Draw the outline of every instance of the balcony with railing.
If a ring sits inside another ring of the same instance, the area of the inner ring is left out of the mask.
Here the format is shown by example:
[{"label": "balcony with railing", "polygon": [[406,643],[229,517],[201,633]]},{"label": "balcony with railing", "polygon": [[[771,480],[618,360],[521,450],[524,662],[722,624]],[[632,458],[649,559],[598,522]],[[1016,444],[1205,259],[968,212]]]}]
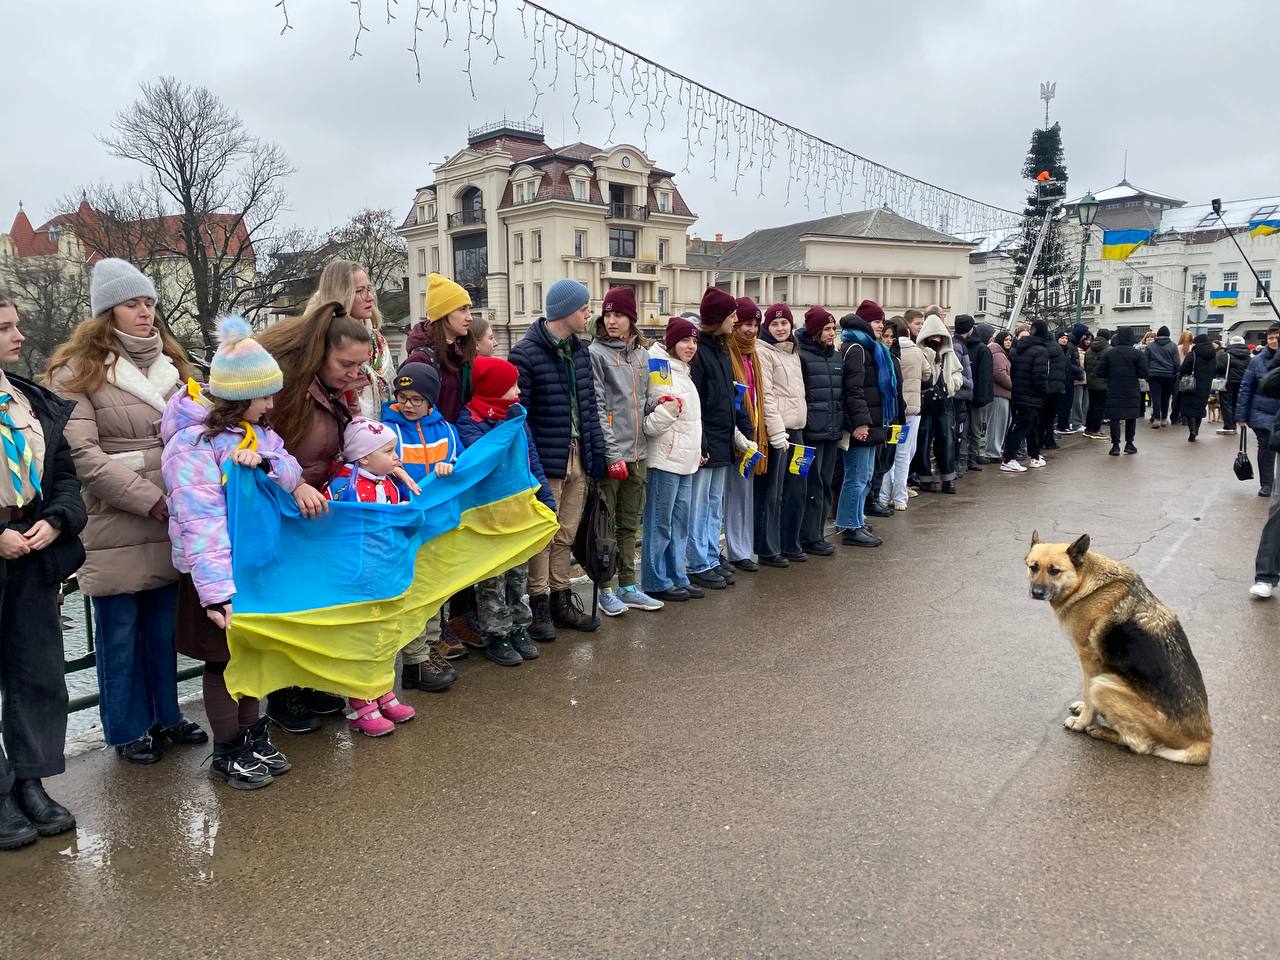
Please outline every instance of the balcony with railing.
[{"label": "balcony with railing", "polygon": [[614,219],[634,221],[647,221],[649,217],[649,210],[647,206],[643,205],[620,203],[609,203],[605,215],[607,219]]},{"label": "balcony with railing", "polygon": [[448,214],[448,230],[462,227],[483,226],[485,222],[485,212],[483,207],[465,209],[456,213]]}]

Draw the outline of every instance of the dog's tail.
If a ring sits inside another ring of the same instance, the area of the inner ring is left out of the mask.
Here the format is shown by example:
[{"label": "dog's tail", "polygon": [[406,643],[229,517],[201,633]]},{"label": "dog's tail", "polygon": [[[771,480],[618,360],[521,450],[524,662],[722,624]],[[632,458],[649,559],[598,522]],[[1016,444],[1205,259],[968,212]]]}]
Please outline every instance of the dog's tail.
[{"label": "dog's tail", "polygon": [[1211,741],[1196,741],[1184,749],[1176,749],[1164,746],[1157,746],[1151,751],[1154,755],[1170,761],[1194,765],[1203,765],[1208,764],[1211,755],[1212,745]]}]

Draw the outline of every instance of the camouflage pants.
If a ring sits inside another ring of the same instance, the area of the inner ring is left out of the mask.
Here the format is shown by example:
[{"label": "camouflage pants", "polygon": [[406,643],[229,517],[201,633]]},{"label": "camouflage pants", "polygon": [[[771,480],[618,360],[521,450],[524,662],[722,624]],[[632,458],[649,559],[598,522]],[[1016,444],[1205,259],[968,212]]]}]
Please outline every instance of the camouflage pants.
[{"label": "camouflage pants", "polygon": [[486,637],[503,636],[518,627],[527,627],[532,621],[532,614],[528,603],[524,598],[528,577],[528,563],[523,563],[499,575],[482,581],[475,586],[478,616],[482,635]]},{"label": "camouflage pants", "polygon": [[432,645],[438,641],[441,635],[441,615],[439,609],[435,614],[428,620],[419,636],[413,640],[401,650],[402,661],[407,666],[413,666],[427,661]]}]

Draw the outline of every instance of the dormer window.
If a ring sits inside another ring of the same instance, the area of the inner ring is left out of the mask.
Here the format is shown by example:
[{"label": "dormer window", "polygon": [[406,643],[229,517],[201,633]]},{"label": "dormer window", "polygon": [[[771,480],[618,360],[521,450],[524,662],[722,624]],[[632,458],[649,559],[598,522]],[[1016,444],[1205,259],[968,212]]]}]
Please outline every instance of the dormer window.
[{"label": "dormer window", "polygon": [[571,181],[574,201],[586,202],[589,196],[588,183],[586,179],[579,177],[573,177]]},{"label": "dormer window", "polygon": [[671,199],[671,195],[668,191],[660,190],[656,192],[658,212],[665,213],[670,212],[672,207]]}]

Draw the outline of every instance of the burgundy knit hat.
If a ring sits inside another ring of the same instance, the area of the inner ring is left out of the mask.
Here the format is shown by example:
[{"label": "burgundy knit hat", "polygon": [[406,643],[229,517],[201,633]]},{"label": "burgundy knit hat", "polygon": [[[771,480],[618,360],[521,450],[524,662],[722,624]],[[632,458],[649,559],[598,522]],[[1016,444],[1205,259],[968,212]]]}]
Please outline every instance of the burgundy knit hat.
[{"label": "burgundy knit hat", "polygon": [[702,297],[699,308],[699,315],[703,324],[708,327],[718,327],[729,315],[735,311],[737,305],[735,300],[730,294],[713,286],[709,286]]},{"label": "burgundy knit hat", "polygon": [[777,303],[772,305],[764,312],[763,323],[766,326],[779,316],[784,317],[790,322],[794,329],[794,317],[792,312],[786,304],[782,303]]},{"label": "burgundy knit hat", "polygon": [[759,322],[761,319],[761,311],[755,301],[748,297],[740,297],[735,300],[736,307],[737,319],[734,326],[747,322]]},{"label": "burgundy knit hat", "polygon": [[633,323],[638,321],[634,290],[628,287],[617,287],[607,291],[604,298],[602,308],[602,315],[611,312],[621,313],[629,318]]},{"label": "burgundy knit hat", "polygon": [[665,350],[670,354],[677,343],[691,337],[696,340],[699,336],[699,330],[696,324],[683,317],[671,317],[666,328],[664,339]]},{"label": "burgundy knit hat", "polygon": [[804,329],[810,340],[816,341],[824,328],[829,324],[836,323],[833,315],[823,307],[814,304],[805,314]]},{"label": "burgundy knit hat", "polygon": [[856,315],[869,324],[877,321],[883,323],[885,320],[885,314],[882,308],[875,302],[868,299],[864,299],[855,310]]}]

